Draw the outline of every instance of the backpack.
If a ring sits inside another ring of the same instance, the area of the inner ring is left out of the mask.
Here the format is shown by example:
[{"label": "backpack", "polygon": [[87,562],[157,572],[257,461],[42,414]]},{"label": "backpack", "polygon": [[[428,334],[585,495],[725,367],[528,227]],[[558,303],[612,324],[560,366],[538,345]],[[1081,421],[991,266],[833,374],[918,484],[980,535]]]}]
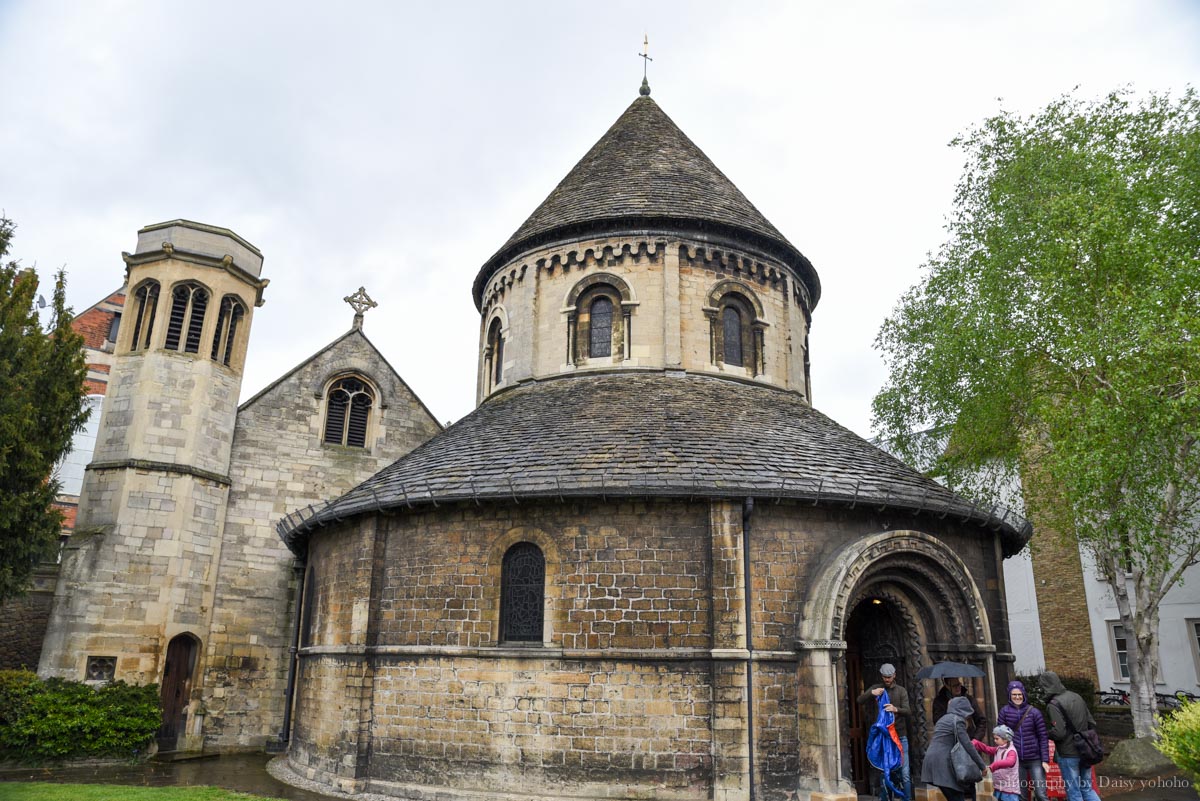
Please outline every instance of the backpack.
[{"label": "backpack", "polygon": [[1048,702],[1054,705],[1063,716],[1065,722],[1070,731],[1073,745],[1079,756],[1081,768],[1089,768],[1103,761],[1105,754],[1097,731],[1091,725],[1083,732],[1078,731],[1065,709],[1055,700]]}]

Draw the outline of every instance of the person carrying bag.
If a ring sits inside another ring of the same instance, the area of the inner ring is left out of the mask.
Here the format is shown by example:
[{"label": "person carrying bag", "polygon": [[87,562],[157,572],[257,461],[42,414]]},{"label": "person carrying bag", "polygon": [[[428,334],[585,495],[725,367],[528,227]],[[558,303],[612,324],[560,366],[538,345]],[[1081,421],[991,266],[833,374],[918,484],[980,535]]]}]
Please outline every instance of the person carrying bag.
[{"label": "person carrying bag", "polygon": [[[965,801],[967,797],[974,798],[974,784],[986,772],[987,764],[976,751],[966,729],[966,721],[973,713],[973,708],[969,700],[960,696],[950,700],[946,714],[936,722],[922,768],[921,781],[937,786],[949,801]],[[955,746],[959,752],[957,760],[962,766],[956,770]]]}]

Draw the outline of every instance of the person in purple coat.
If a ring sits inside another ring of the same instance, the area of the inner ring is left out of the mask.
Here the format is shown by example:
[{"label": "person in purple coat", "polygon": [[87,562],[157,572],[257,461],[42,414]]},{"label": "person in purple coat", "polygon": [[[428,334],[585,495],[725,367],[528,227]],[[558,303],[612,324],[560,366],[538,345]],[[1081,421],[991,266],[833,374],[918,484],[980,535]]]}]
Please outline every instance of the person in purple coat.
[{"label": "person in purple coat", "polygon": [[1018,756],[1018,775],[1023,798],[1028,788],[1032,787],[1037,801],[1047,801],[1046,773],[1049,769],[1049,752],[1047,731],[1043,714],[1026,700],[1025,687],[1021,681],[1010,681],[1007,686],[1009,701],[998,713],[998,722],[1011,728],[1015,734],[1013,740]]}]

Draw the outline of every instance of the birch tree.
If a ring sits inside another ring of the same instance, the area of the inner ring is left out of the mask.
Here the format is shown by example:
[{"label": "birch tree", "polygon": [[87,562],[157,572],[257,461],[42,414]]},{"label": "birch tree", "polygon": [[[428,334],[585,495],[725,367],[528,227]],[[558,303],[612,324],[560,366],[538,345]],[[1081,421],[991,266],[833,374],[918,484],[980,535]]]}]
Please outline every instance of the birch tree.
[{"label": "birch tree", "polygon": [[[1127,90],[1091,102],[1066,95],[1029,117],[1003,111],[952,142],[967,156],[944,243],[926,262],[922,281],[904,295],[875,341],[889,365],[889,378],[873,402],[875,428],[916,464],[932,464],[957,488],[980,493],[979,470],[999,468],[1022,476],[1026,501],[1039,502],[1031,516],[1075,537],[1093,557],[1115,598],[1127,639],[1135,735],[1154,732],[1160,602],[1200,557],[1200,211],[1200,100],[1191,87],[1179,97],[1156,93],[1139,99]],[[933,439],[912,434],[931,427],[950,432],[950,446],[938,453],[920,453]]]}]

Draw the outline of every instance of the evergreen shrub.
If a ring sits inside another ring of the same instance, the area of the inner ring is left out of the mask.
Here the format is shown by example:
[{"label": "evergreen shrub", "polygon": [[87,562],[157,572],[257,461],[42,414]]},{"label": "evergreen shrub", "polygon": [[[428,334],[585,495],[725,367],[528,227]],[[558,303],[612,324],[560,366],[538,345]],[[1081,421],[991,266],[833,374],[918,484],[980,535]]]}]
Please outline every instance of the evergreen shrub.
[{"label": "evergreen shrub", "polygon": [[145,752],[161,724],[161,704],[157,685],[137,686],[118,681],[98,686],[58,679],[41,680],[31,671],[0,671],[0,759],[34,764],[70,759],[111,757],[134,758]]},{"label": "evergreen shrub", "polygon": [[1180,709],[1160,718],[1159,739],[1156,744],[1159,750],[1194,779],[1200,781],[1200,702],[1185,703]]}]

